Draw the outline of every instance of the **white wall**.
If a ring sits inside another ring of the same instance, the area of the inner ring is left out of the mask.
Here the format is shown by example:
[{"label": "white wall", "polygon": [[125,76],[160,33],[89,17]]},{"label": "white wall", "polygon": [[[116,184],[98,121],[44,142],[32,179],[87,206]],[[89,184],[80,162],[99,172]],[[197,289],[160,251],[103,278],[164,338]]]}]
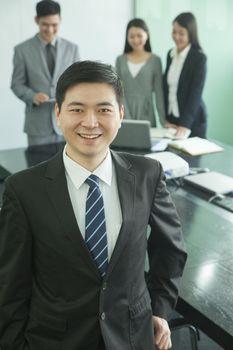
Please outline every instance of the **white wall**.
[{"label": "white wall", "polygon": [[[125,31],[127,23],[133,16],[133,0],[59,0],[62,10],[62,19],[60,35],[78,44],[80,51],[81,59],[100,60],[104,62],[114,64],[116,56],[122,53],[125,39]],[[34,35],[37,31],[37,27],[34,21],[36,1],[28,0],[9,0],[0,2],[0,43],[1,51],[0,80],[0,99],[1,103],[0,122],[0,149],[6,149],[26,146],[26,137],[23,132],[24,114],[24,103],[19,100],[10,90],[10,85],[12,70],[13,47],[17,44]]]}]

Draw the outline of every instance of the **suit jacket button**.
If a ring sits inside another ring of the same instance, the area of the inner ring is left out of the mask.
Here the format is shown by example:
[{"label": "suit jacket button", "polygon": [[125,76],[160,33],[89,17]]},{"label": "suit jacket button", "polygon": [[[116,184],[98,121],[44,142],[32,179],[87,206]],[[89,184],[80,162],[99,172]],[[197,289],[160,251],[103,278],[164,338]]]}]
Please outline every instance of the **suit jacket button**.
[{"label": "suit jacket button", "polygon": [[100,314],[102,315],[100,317],[102,318],[100,319],[104,321],[105,319],[105,313],[104,312]]}]

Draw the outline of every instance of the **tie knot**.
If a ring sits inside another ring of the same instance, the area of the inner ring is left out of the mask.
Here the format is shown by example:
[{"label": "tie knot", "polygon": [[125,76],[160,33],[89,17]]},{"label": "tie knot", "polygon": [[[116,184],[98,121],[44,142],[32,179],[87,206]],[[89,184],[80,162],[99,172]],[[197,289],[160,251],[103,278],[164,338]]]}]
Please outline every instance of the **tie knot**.
[{"label": "tie knot", "polygon": [[98,176],[91,174],[93,175],[91,175],[86,179],[86,183],[89,185],[91,189],[94,189],[95,187],[99,187],[99,177],[96,177]]}]

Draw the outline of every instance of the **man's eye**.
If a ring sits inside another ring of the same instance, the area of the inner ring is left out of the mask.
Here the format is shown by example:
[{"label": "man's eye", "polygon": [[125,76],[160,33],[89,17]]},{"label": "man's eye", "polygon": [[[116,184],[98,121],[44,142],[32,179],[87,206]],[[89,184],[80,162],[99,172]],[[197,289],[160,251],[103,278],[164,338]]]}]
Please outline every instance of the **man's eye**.
[{"label": "man's eye", "polygon": [[74,108],[70,110],[71,112],[80,113],[83,111],[79,108]]},{"label": "man's eye", "polygon": [[101,107],[100,112],[104,113],[111,112],[111,110],[107,108],[102,108]]}]

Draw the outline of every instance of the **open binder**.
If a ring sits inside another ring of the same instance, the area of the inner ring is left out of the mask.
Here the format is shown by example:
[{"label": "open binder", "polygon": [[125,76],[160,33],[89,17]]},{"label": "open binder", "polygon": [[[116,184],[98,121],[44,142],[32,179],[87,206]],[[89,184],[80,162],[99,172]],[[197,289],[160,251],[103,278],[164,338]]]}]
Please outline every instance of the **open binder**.
[{"label": "open binder", "polygon": [[223,151],[224,149],[218,145],[205,139],[204,139],[197,137],[193,137],[183,140],[176,140],[169,143],[169,146],[178,149],[187,153],[193,156]]}]

